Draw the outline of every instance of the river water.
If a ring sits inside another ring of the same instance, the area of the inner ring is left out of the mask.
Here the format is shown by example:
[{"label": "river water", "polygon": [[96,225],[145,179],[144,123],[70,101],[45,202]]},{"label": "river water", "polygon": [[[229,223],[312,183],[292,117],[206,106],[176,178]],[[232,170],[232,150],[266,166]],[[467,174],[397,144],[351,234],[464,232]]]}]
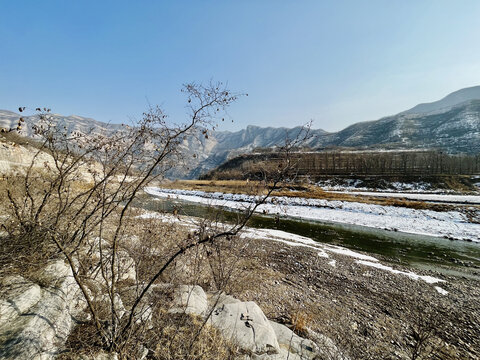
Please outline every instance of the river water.
[{"label": "river water", "polygon": [[[255,215],[250,220],[247,226],[255,228],[266,228],[280,230],[311,238],[316,241],[342,246],[354,250],[362,251],[374,256],[381,257],[388,262],[395,263],[414,268],[431,270],[448,275],[464,277],[480,280],[480,244],[478,243],[396,232],[365,227],[317,221],[305,221],[285,216],[278,218],[265,215]],[[161,212],[171,213],[175,211],[180,215],[200,217],[220,217],[223,222],[233,222],[237,217],[238,213],[232,210],[221,208],[212,208],[201,204],[188,202],[176,199],[162,199],[149,195],[143,195],[137,205],[147,210]]]}]

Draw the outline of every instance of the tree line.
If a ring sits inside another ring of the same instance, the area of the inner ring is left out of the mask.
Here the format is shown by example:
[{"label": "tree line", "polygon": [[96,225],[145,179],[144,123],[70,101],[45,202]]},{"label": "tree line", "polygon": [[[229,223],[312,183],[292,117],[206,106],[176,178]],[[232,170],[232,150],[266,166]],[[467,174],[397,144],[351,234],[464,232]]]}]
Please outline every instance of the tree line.
[{"label": "tree line", "polygon": [[[295,152],[291,154],[291,159],[295,164],[296,175],[303,176],[350,175],[471,175],[480,173],[480,154],[473,155],[461,154],[451,154],[441,151],[434,150],[360,151],[351,151],[334,150],[317,152],[311,151]],[[204,177],[223,177],[228,174],[234,176],[234,173],[242,174],[242,177],[250,177],[274,170],[283,158],[275,152],[247,154],[230,160],[214,171]]]}]

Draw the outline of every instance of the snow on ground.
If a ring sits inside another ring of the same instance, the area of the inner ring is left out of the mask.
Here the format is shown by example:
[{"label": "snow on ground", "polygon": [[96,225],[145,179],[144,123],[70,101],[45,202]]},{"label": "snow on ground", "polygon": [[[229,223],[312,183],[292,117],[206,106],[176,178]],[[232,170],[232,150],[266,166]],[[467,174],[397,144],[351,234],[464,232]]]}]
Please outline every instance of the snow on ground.
[{"label": "snow on ground", "polygon": [[[400,182],[389,182],[385,181],[384,184],[386,188],[384,192],[395,192],[399,191],[427,193],[446,193],[451,192],[451,190],[441,189],[433,189],[431,184],[426,182],[414,182],[410,183]],[[363,186],[364,181],[357,179],[342,179],[343,184],[338,184],[338,182],[330,179],[319,181],[316,185],[326,191],[375,191],[375,189]]]},{"label": "snow on ground", "polygon": [[[281,242],[291,246],[301,246],[311,248],[318,251],[318,255],[323,258],[330,259],[328,265],[336,268],[336,259],[331,259],[329,253],[339,254],[345,256],[354,258],[356,263],[392,273],[398,275],[406,276],[414,280],[422,280],[429,284],[433,284],[446,281],[441,279],[430,276],[420,275],[410,271],[404,271],[398,270],[386,265],[381,264],[377,259],[371,256],[359,253],[343,247],[319,243],[309,238],[273,229],[261,229],[247,228],[242,233],[242,237],[248,238],[250,237]],[[437,286],[435,288],[440,294],[445,295],[449,293]]]},{"label": "snow on ground", "polygon": [[435,290],[442,295],[447,295],[448,293],[448,291],[447,291],[442,288],[438,286],[433,287],[435,288]]},{"label": "snow on ground", "polygon": [[[356,252],[346,248],[334,245],[319,243],[310,238],[274,229],[261,229],[245,227],[239,235],[243,238],[249,238],[260,239],[279,242],[292,246],[306,247],[317,251],[319,257],[328,259],[327,264],[336,268],[336,260],[330,258],[330,253],[354,258],[356,263],[392,273],[409,277],[413,280],[421,280],[431,284],[442,282],[445,280],[429,276],[423,276],[410,271],[403,271],[394,269],[389,266],[381,264],[377,258],[368,255]],[[196,222],[192,218],[188,218],[150,212],[146,212],[138,217],[144,219],[157,218],[170,223],[174,222],[191,227]],[[443,295],[449,293],[436,285],[435,290]],[[225,223],[220,226],[228,226]]]},{"label": "snow on ground", "polygon": [[332,191],[334,192],[347,193],[353,195],[369,196],[380,197],[387,197],[402,198],[414,200],[432,202],[436,202],[458,204],[480,204],[480,195],[460,195],[438,194],[413,193],[395,192],[384,192],[362,191]]},{"label": "snow on ground", "polygon": [[439,282],[444,282],[444,280],[443,280],[429,276],[422,276],[412,272],[408,271],[402,271],[394,269],[392,267],[381,264],[377,262],[374,262],[362,260],[357,260],[357,263],[367,266],[390,272],[395,274],[399,274],[407,276],[415,280],[421,279],[422,280],[430,284],[436,283]]},{"label": "snow on ground", "polygon": [[[285,215],[298,218],[349,224],[403,232],[480,242],[480,224],[471,223],[465,215],[458,211],[438,212],[430,210],[421,210],[408,208],[351,202],[301,198],[295,197],[270,197],[265,204],[260,205],[256,211],[260,213]],[[234,209],[244,209],[250,207],[257,197],[239,194],[228,194],[219,192],[209,193],[197,191],[155,188],[151,187],[144,190],[148,193],[161,198],[169,198],[205,204],[212,206],[221,206]]]}]

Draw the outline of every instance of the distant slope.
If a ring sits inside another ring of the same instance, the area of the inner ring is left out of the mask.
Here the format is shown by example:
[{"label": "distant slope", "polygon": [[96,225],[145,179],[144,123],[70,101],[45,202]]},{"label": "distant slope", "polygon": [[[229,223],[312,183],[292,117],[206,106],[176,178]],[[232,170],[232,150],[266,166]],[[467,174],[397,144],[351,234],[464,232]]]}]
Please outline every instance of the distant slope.
[{"label": "distant slope", "polygon": [[[268,148],[284,144],[286,138],[294,139],[302,131],[302,127],[296,127],[291,129],[285,128],[274,128],[270,127],[264,128],[250,125],[245,129],[235,132],[223,131],[225,132],[214,132],[209,135],[209,140],[200,142],[192,137],[185,140],[183,145],[187,152],[198,154],[197,155],[200,160],[194,168],[188,174],[188,178],[195,178],[231,158],[238,155],[249,152],[256,148]],[[327,134],[324,130],[319,129],[317,130],[312,130],[306,145],[311,146],[315,146],[319,138]]]},{"label": "distant slope", "polygon": [[[473,154],[480,153],[480,86],[458,90],[435,102],[418,105],[411,109],[401,113],[374,121],[356,123],[336,133],[329,133],[321,129],[312,130],[310,138],[306,145],[314,149],[321,149],[327,147],[386,148],[413,148],[422,149],[429,148],[440,149],[450,153],[458,153],[463,152]],[[250,126],[237,132],[222,131],[209,132],[206,139],[203,135],[185,138],[181,145],[184,155],[184,163],[180,167],[169,172],[169,177],[180,178],[194,178],[207,171],[240,154],[247,153],[256,148],[267,148],[282,144],[287,136],[294,139],[302,127],[291,128],[293,129]],[[120,128],[119,124],[108,124],[84,117],[55,115],[69,131],[94,132],[108,132]],[[10,111],[0,110],[0,126],[4,128],[15,127],[20,115]],[[31,125],[34,117],[26,117],[26,127],[23,131],[25,135],[32,136]]]},{"label": "distant slope", "polygon": [[403,114],[413,114],[411,113],[419,114],[432,112],[441,110],[445,110],[447,108],[455,106],[467,101],[480,99],[480,86],[475,86],[473,87],[465,88],[454,92],[448,95],[442,99],[434,102],[428,103],[423,103],[418,105],[407,111],[403,112]]},{"label": "distant slope", "polygon": [[[108,133],[120,128],[122,126],[118,124],[109,124],[90,118],[75,115],[65,116],[58,114],[50,114],[57,119],[60,126],[65,126],[68,132],[71,133],[77,131],[84,133],[89,133],[92,131],[96,133]],[[0,127],[6,129],[15,128],[20,117],[24,118],[26,124],[22,128],[21,135],[32,137],[33,135],[32,125],[37,119],[36,115],[26,116],[13,112],[5,110],[0,110]]]},{"label": "distant slope", "polygon": [[331,145],[349,147],[372,147],[385,145],[408,148],[431,148],[440,149],[452,153],[480,153],[480,100],[471,100],[449,108],[443,112],[439,111],[425,114],[403,113],[373,121],[354,124],[337,133],[326,135],[319,139],[319,146]]}]

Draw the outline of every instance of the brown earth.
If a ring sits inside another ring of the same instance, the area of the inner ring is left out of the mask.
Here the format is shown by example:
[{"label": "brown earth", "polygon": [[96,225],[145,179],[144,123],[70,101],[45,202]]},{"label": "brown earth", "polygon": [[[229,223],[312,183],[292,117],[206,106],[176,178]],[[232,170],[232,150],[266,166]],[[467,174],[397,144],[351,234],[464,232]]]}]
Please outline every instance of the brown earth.
[{"label": "brown earth", "polygon": [[[233,295],[242,299],[256,301],[269,318],[297,327],[299,332],[313,330],[328,335],[353,359],[407,359],[412,357],[412,350],[415,343],[415,331],[419,334],[429,333],[429,347],[420,358],[453,359],[480,359],[480,287],[477,281],[444,276],[437,273],[413,270],[417,273],[437,277],[447,281],[431,285],[421,280],[414,280],[404,275],[392,273],[359,264],[351,257],[333,254],[328,259],[318,256],[318,251],[304,247],[295,247],[269,240],[252,240],[241,253],[244,278],[241,289],[232,289]],[[433,286],[438,286],[448,291],[448,295],[441,295]],[[332,259],[336,261],[335,266],[328,264]],[[432,357],[424,356],[432,350]]]}]

